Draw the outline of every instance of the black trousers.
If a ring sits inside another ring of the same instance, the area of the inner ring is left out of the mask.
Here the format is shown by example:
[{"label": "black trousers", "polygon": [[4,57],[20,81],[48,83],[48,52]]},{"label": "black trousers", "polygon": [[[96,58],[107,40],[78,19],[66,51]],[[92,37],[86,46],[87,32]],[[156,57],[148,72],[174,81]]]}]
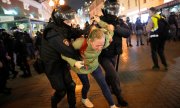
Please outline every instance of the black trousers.
[{"label": "black trousers", "polygon": [[122,98],[121,94],[120,81],[118,73],[115,68],[115,67],[117,56],[111,57],[107,57],[99,56],[99,61],[101,65],[105,71],[105,78],[108,85],[112,91],[115,95],[118,101],[120,101]]},{"label": "black trousers", "polygon": [[68,68],[67,64],[61,65],[63,64],[56,63],[52,63],[54,64],[46,64],[45,67],[46,74],[50,82],[52,87],[55,91],[53,97],[55,97],[56,104],[57,103],[59,103],[65,96],[67,93],[67,98],[69,105],[70,108],[75,106],[76,102],[75,91],[75,86],[76,86],[74,82],[70,73],[69,66]]},{"label": "black trousers", "polygon": [[2,64],[5,66],[2,68],[0,68],[0,91],[4,89],[5,87],[6,89],[6,84],[9,77],[9,71],[7,65],[8,64]]},{"label": "black trousers", "polygon": [[161,61],[164,66],[167,67],[167,64],[166,59],[164,53],[165,40],[158,39],[160,38],[158,37],[152,37],[154,38],[150,38],[151,52],[151,54],[154,66],[159,67],[158,62],[158,56],[156,55],[159,55]]}]

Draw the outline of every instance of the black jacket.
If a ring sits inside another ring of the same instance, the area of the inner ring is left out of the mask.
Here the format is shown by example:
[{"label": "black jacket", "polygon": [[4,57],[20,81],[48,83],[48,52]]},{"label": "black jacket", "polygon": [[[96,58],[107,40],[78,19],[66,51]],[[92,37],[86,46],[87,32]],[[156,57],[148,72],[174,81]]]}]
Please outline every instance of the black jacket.
[{"label": "black jacket", "polygon": [[[40,56],[42,61],[43,61],[45,69],[45,72],[51,84],[52,88],[53,88],[56,90],[60,90],[64,89],[65,85],[65,82],[71,82],[71,77],[69,77],[69,68],[68,63],[61,58],[61,54],[66,55],[64,56],[70,57],[75,59],[79,59],[79,55],[78,51],[74,50],[74,48],[70,45],[71,46],[66,46],[63,41],[65,40],[63,39],[69,39],[73,38],[70,33],[73,33],[72,28],[68,26],[64,24],[63,24],[59,26],[56,25],[52,22],[50,22],[45,29],[43,35],[40,52]],[[75,32],[79,33],[78,31]]]}]

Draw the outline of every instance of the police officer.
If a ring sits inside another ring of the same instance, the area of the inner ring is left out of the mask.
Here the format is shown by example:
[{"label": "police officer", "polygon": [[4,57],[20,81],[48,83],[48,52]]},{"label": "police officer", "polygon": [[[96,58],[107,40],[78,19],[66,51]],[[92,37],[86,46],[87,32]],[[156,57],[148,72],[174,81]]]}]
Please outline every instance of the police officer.
[{"label": "police officer", "polygon": [[61,54],[62,54],[75,59],[78,59],[78,55],[76,58],[76,52],[73,48],[67,41],[75,37],[71,37],[76,35],[80,36],[79,31],[75,30],[66,24],[65,21],[70,19],[73,18],[74,12],[69,6],[65,5],[54,8],[52,15],[49,22],[44,31],[44,36],[42,40],[41,50],[40,55],[41,55],[41,59],[44,63],[45,68],[45,72],[50,82],[52,87],[55,91],[53,96],[51,98],[51,107],[53,108],[57,108],[57,105],[67,93],[67,97],[69,105],[69,108],[75,108],[76,103],[75,92],[75,84],[71,77],[69,67],[67,63],[63,59],[62,61]]},{"label": "police officer", "polygon": [[159,70],[160,68],[158,62],[158,57],[157,55],[161,56],[160,57],[160,59],[162,63],[164,66],[164,70],[168,70],[168,67],[165,55],[164,53],[165,39],[162,39],[162,37],[164,37],[168,34],[167,32],[169,31],[164,31],[163,29],[163,34],[160,33],[159,35],[158,30],[159,27],[158,24],[158,19],[156,18],[160,18],[159,19],[163,16],[159,16],[161,15],[157,14],[157,10],[153,7],[152,6],[149,10],[149,12],[150,18],[146,27],[146,30],[149,34],[149,38],[151,49],[152,60],[154,65],[153,65],[152,69],[155,70]]},{"label": "police officer", "polygon": [[[122,36],[127,36],[127,38],[130,34],[130,30],[126,28],[122,27],[124,23],[120,20],[116,20],[119,19],[114,15],[117,15],[117,13],[119,9],[119,5],[116,0],[111,0],[114,2],[108,1],[107,2],[106,0],[105,5],[103,9],[102,8],[103,16],[99,17],[102,18],[100,19],[110,24],[113,24],[115,28],[114,33],[113,40],[110,45],[110,46],[103,50],[100,56],[99,57],[99,61],[101,65],[105,71],[105,75],[106,81],[112,91],[112,92],[116,97],[120,106],[127,106],[128,104],[123,98],[121,94],[120,82],[118,73],[115,68],[117,57],[117,55],[122,53]],[[118,24],[122,23],[121,24],[121,25]],[[120,21],[122,22],[119,22]]]}]

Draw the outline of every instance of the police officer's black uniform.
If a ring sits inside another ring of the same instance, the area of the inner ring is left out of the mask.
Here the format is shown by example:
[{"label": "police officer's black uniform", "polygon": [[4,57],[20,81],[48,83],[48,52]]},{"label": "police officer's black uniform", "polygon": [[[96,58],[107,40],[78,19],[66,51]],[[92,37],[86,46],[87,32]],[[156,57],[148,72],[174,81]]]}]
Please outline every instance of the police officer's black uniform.
[{"label": "police officer's black uniform", "polygon": [[[113,15],[108,14],[106,9],[103,9],[103,16],[99,17],[102,18],[100,19],[110,24],[113,24],[115,28],[113,39],[113,40],[110,45],[110,46],[103,50],[102,51],[100,56],[99,57],[99,61],[101,65],[105,71],[105,75],[106,81],[112,91],[112,93],[114,93],[118,101],[118,104],[121,106],[127,106],[128,104],[122,97],[121,93],[120,82],[118,73],[115,68],[117,57],[117,55],[122,53],[122,36],[130,36],[130,30],[123,27],[122,28],[122,24],[120,25],[119,26],[120,22],[117,19],[117,17]],[[115,5],[117,4],[113,2],[112,4],[116,4]],[[105,2],[105,6],[106,4],[108,2]]]},{"label": "police officer's black uniform", "polygon": [[52,87],[55,91],[55,92],[51,99],[52,108],[57,108],[57,105],[60,101],[65,95],[67,92],[67,97],[69,105],[69,108],[75,108],[76,101],[75,94],[75,86],[76,86],[70,74],[70,70],[68,64],[63,59],[62,61],[61,54],[75,59],[79,59],[75,57],[77,55],[75,50],[71,46],[67,46],[64,42],[67,38],[68,39],[72,32],[73,32],[71,28],[63,22],[65,20],[64,19],[61,14],[63,14],[63,12],[69,10],[68,6],[62,6],[64,7],[59,7],[52,12],[52,20],[47,26],[44,31],[44,38],[42,39],[41,54],[41,58],[44,62],[45,68],[45,72],[50,82]]}]

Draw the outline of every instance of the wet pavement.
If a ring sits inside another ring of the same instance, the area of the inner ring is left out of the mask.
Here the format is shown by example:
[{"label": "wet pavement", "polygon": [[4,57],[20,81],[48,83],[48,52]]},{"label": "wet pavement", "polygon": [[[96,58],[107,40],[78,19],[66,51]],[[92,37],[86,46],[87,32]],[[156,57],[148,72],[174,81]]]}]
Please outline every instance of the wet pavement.
[{"label": "wet pavement", "polygon": [[[165,71],[159,60],[160,67],[160,71],[154,71],[151,69],[152,63],[150,51],[150,47],[146,43],[142,46],[136,46],[135,36],[133,36],[132,42],[134,47],[127,47],[124,38],[123,41],[123,53],[120,58],[119,68],[118,72],[120,77],[123,97],[129,102],[129,106],[123,108],[180,108],[180,41],[172,42],[166,42],[165,53],[169,67],[168,66],[168,71]],[[23,78],[19,77],[15,79],[8,80],[8,87],[12,87],[12,95],[6,95],[0,94],[0,108],[50,108],[50,98],[53,93],[53,88],[52,90],[50,84],[44,74],[38,74],[33,71],[33,76],[29,78]],[[102,94],[100,89],[94,79],[89,75],[91,86],[90,91],[88,96],[93,103],[96,108],[109,108],[108,104]],[[75,73],[72,72],[73,77],[77,85],[76,90],[77,104],[77,108],[85,108],[81,102],[81,94],[80,89],[81,91],[82,86]],[[68,108],[67,101],[65,97],[59,104],[59,108]],[[115,97],[113,96],[116,103],[117,103]]]}]

